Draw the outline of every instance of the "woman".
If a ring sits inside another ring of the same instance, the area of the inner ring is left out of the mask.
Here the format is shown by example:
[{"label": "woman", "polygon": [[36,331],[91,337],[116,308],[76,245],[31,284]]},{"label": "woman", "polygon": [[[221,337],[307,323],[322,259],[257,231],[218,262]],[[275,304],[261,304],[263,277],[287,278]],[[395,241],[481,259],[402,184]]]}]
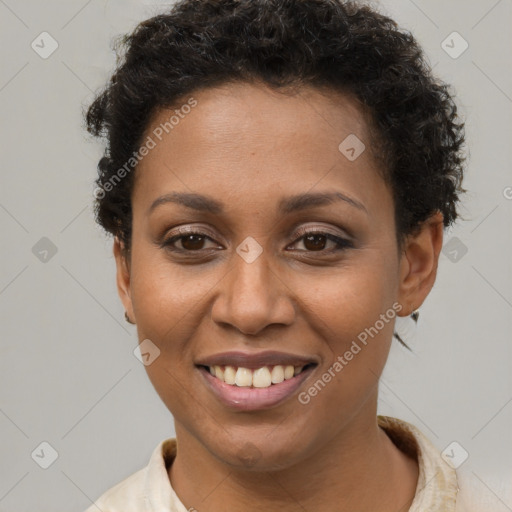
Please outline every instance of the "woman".
[{"label": "woman", "polygon": [[434,284],[444,229],[455,221],[462,187],[464,128],[447,86],[432,76],[417,42],[390,19],[367,7],[339,0],[183,0],[166,13],[143,22],[123,40],[125,51],[114,75],[87,111],[88,130],[108,141],[95,191],[98,222],[113,236],[118,288],[128,321],[137,325],[142,360],[154,387],[174,417],[176,437],[159,443],[147,466],[105,493],[89,510],[157,511],[296,510],[371,512],[468,511],[456,472],[417,427],[395,418],[377,416],[378,382],[390,350],[396,317],[414,317]]}]

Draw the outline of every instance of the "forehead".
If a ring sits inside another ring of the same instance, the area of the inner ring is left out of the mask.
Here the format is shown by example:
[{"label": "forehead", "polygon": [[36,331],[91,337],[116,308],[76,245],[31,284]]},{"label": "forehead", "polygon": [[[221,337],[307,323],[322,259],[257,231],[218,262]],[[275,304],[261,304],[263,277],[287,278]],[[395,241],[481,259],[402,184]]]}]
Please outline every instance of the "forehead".
[{"label": "forehead", "polygon": [[[283,135],[279,142],[293,142],[292,134],[297,142],[305,139],[310,146],[318,140],[318,135],[329,135],[335,143],[350,134],[356,134],[359,138],[368,140],[367,113],[354,95],[325,88],[320,89],[312,86],[305,86],[295,89],[274,90],[263,83],[228,83],[217,87],[204,89],[181,98],[172,109],[161,109],[156,111],[148,125],[146,132],[149,134],[157,130],[158,138],[164,138],[172,132],[176,137],[189,138],[192,132],[195,139],[200,139],[206,149],[211,146],[227,147],[238,146],[238,142],[266,145],[271,144],[273,135]],[[186,106],[192,96],[197,104],[192,110]]]},{"label": "forehead", "polygon": [[352,95],[305,86],[289,94],[285,94],[260,84],[237,83],[202,90],[185,97],[173,107],[157,111],[146,129],[144,140],[152,138],[154,146],[138,165],[136,176],[136,194],[140,196],[154,196],[172,189],[186,189],[192,191],[221,190],[224,196],[246,193],[246,197],[270,199],[275,191],[301,192],[312,188],[319,184],[327,187],[340,183],[358,193],[363,200],[374,192],[371,182],[379,179],[364,111]]}]

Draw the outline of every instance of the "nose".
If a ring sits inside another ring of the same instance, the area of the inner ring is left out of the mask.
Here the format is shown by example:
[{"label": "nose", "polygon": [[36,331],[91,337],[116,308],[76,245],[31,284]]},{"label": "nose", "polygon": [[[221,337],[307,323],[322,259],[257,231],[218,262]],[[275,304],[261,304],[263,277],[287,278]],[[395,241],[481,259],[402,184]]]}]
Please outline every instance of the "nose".
[{"label": "nose", "polygon": [[255,335],[272,324],[292,325],[296,314],[294,305],[293,292],[283,277],[278,275],[276,271],[271,269],[269,259],[264,250],[255,260],[249,263],[235,252],[230,263],[232,267],[219,284],[219,290],[212,308],[212,318],[217,324],[230,325],[246,335]]}]

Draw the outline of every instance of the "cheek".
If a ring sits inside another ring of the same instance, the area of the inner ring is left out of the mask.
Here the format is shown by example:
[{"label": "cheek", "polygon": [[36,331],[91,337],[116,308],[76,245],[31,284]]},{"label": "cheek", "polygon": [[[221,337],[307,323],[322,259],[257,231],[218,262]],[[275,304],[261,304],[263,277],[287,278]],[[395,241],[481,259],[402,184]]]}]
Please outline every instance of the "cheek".
[{"label": "cheek", "polygon": [[142,250],[134,251],[132,262],[133,266],[131,288],[133,306],[139,330],[139,335],[164,342],[180,343],[186,332],[186,328],[197,315],[202,313],[201,309],[208,291],[215,285],[216,280],[210,271],[191,266],[182,266],[171,264],[159,250]]},{"label": "cheek", "polygon": [[[208,279],[194,278],[192,267],[181,267],[172,264],[162,255],[160,250],[146,249],[140,244],[132,253],[132,277],[131,288],[133,309],[137,322],[138,337],[140,341],[148,339],[158,348],[158,357],[144,368],[154,388],[162,400],[173,413],[190,409],[190,386],[189,381],[192,370],[193,357],[191,343],[198,326],[198,318],[207,313],[201,310],[206,291],[213,286],[214,281],[208,287]],[[188,415],[194,417],[198,408],[191,408]],[[197,418],[190,421],[201,420]]]},{"label": "cheek", "polygon": [[372,297],[368,294],[364,294],[366,298],[363,303],[360,297],[357,302],[336,296],[328,306],[318,310],[324,321],[316,323],[328,347],[328,353],[321,368],[298,397],[299,402],[304,408],[304,417],[313,430],[327,437],[336,434],[339,425],[343,425],[376,397],[378,382],[386,363],[392,339],[396,311],[391,304],[384,306],[385,302],[377,293]]},{"label": "cheek", "polygon": [[384,326],[377,324],[384,335],[389,334],[392,327],[389,316],[392,320],[396,313],[393,307],[398,292],[398,266],[392,255],[386,256],[386,252],[369,249],[353,256],[344,266],[333,270],[320,278],[303,276],[300,286],[304,315],[311,313],[310,318],[318,327],[325,326],[323,334],[326,339],[338,339],[346,341],[356,337],[377,322],[381,316],[390,310]]},{"label": "cheek", "polygon": [[[390,256],[387,262],[381,251],[368,251],[365,255],[361,255],[355,264],[334,272],[328,277],[316,281],[309,294],[302,294],[305,300],[304,309],[315,327],[315,334],[324,340],[329,352],[320,376],[321,382],[307,395],[318,396],[318,404],[322,410],[331,410],[333,403],[342,403],[348,406],[348,402],[361,403],[365,394],[370,393],[385,365],[392,339],[395,319],[401,308],[396,301],[398,282],[394,271],[398,263]],[[329,390],[323,393],[324,382]]]}]

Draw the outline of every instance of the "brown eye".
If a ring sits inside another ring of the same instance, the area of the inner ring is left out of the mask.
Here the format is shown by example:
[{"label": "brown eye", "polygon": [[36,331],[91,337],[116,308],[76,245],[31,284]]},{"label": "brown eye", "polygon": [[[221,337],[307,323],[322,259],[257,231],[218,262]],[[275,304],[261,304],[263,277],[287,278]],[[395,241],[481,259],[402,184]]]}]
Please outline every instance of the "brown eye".
[{"label": "brown eye", "polygon": [[320,234],[312,234],[304,237],[304,246],[309,250],[313,251],[324,250],[327,240],[327,236]]},{"label": "brown eye", "polygon": [[198,250],[202,249],[205,241],[205,237],[201,235],[193,234],[189,235],[183,236],[181,238],[182,247],[186,250]]},{"label": "brown eye", "polygon": [[[295,244],[302,242],[304,249],[299,249],[300,252],[321,252],[326,253],[344,250],[348,248],[352,248],[353,246],[352,242],[346,239],[324,232],[309,231],[309,232],[303,232],[301,237],[296,240]],[[329,241],[333,246],[328,247]]]},{"label": "brown eye", "polygon": [[211,238],[205,234],[198,232],[189,232],[173,236],[165,240],[161,245],[161,247],[171,251],[180,252],[198,252],[205,249],[209,249],[209,247],[205,247],[205,243],[208,241],[214,242]]}]

